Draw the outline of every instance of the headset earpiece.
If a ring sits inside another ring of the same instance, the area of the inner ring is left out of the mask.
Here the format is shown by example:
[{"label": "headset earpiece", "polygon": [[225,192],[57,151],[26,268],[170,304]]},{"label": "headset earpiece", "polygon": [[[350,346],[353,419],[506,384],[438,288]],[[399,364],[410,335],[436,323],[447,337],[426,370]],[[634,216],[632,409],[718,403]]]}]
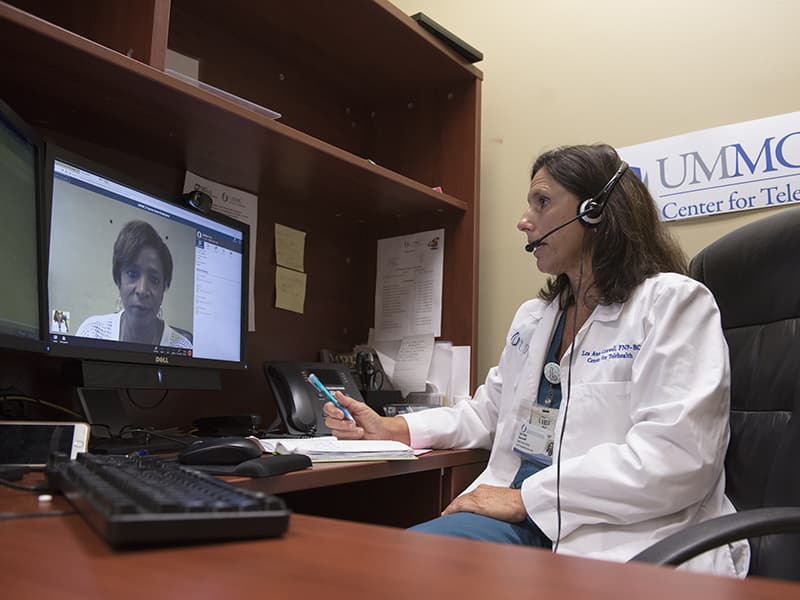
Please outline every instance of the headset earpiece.
[{"label": "headset earpiece", "polygon": [[628,164],[624,161],[621,161],[619,168],[599,193],[592,198],[587,199],[578,205],[577,218],[582,225],[589,227],[596,226],[602,219],[602,213],[608,201],[610,195],[617,183],[628,168]]},{"label": "headset earpiece", "polygon": [[591,198],[579,203],[578,210],[578,219],[581,224],[588,227],[592,227],[598,224],[602,219],[602,212],[605,204],[598,202]]}]

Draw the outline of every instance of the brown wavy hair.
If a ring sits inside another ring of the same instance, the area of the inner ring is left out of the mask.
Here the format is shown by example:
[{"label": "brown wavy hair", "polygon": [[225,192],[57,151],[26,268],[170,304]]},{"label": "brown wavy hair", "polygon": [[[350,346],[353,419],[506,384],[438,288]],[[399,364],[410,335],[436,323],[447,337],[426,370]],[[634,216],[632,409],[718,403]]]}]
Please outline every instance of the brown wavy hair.
[{"label": "brown wavy hair", "polygon": [[[609,195],[599,223],[592,227],[593,234],[588,238],[593,250],[592,267],[594,283],[591,289],[596,293],[600,304],[624,303],[637,286],[650,276],[663,272],[687,273],[687,258],[660,220],[654,200],[648,190],[635,173],[628,168]],[[604,144],[559,147],[539,155],[532,168],[531,179],[542,168],[563,187],[577,196],[580,202],[597,194],[619,169],[621,160],[614,148]],[[559,297],[562,306],[572,302],[572,292],[567,276],[563,273],[549,279],[539,293],[539,297],[549,302]]]}]

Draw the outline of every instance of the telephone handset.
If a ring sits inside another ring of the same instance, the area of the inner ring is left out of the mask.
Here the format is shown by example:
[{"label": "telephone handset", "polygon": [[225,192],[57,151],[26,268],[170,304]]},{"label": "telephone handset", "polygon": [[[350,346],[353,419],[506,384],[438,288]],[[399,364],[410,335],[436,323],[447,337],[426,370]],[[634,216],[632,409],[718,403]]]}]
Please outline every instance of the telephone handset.
[{"label": "telephone handset", "polygon": [[331,392],[340,391],[356,400],[363,401],[357,385],[349,369],[344,365],[336,363],[292,362],[264,362],[264,371],[272,389],[280,418],[289,434],[296,435],[330,435],[330,431],[324,424],[323,404],[328,400],[308,380],[308,375],[313,372]]}]

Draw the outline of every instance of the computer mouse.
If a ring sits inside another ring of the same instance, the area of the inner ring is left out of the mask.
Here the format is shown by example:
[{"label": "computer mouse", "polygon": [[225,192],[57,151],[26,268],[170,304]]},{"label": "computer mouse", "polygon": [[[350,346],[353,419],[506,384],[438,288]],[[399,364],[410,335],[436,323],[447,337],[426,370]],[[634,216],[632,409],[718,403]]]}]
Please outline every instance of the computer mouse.
[{"label": "computer mouse", "polygon": [[262,452],[262,447],[256,440],[240,437],[218,437],[199,440],[194,442],[179,452],[177,457],[179,463],[190,465],[236,465],[242,462],[261,456]]}]

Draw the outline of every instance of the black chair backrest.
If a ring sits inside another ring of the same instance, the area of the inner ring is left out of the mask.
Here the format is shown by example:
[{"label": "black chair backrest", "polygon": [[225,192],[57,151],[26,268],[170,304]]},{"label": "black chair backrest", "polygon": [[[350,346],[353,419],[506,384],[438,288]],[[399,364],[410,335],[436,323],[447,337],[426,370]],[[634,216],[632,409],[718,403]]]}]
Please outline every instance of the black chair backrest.
[{"label": "black chair backrest", "polygon": [[[691,262],[689,273],[712,291],[720,308],[723,327],[730,351],[731,369],[731,439],[726,460],[726,492],[738,510],[774,506],[800,506],[800,416],[796,413],[800,403],[800,207],[786,207],[730,233],[701,251]],[[753,554],[749,574],[797,579],[800,563],[800,535],[778,535],[750,541]]]}]

